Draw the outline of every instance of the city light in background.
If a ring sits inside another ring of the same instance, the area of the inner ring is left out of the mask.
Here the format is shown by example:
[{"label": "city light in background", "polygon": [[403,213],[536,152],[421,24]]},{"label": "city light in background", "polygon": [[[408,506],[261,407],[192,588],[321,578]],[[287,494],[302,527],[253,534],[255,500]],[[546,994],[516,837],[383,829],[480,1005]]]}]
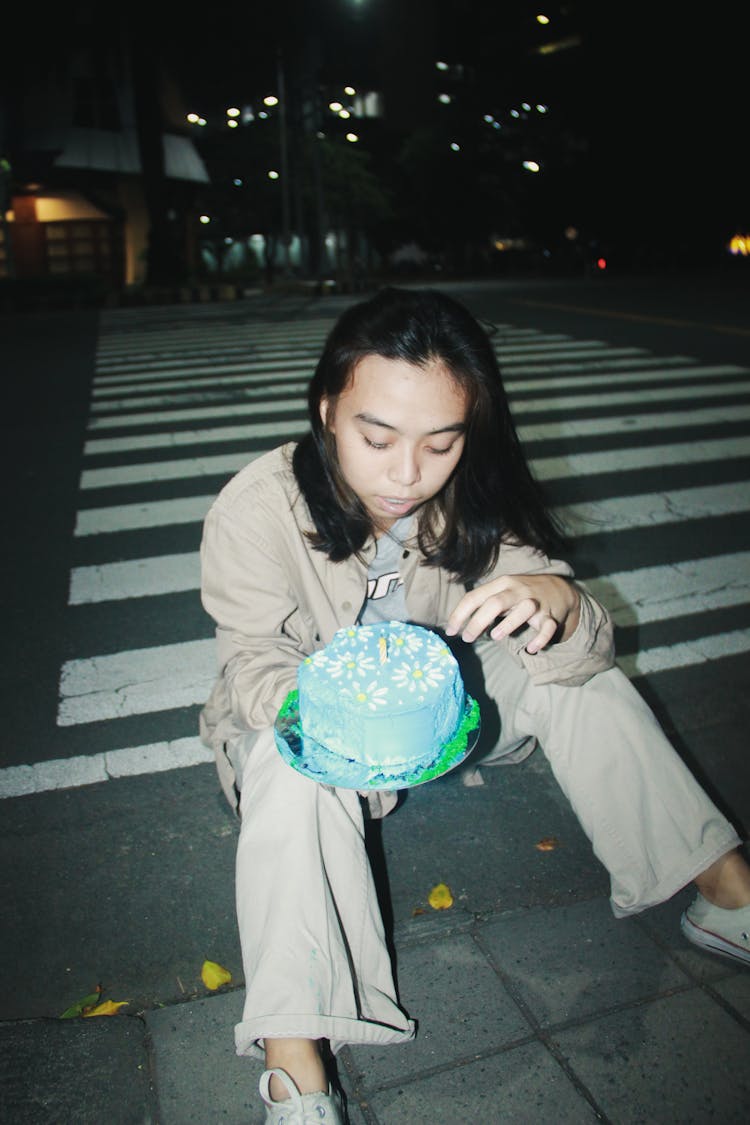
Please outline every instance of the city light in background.
[{"label": "city light in background", "polygon": [[[152,200],[164,199],[162,249],[186,230],[200,232],[196,242],[178,251],[194,270],[341,276],[397,261],[401,270],[490,272],[510,268],[611,274],[631,264],[712,255],[737,263],[749,258],[747,205],[736,164],[735,101],[715,93],[710,129],[683,43],[702,49],[689,17],[650,26],[646,37],[632,21],[618,23],[615,37],[604,10],[574,1],[536,8],[523,4],[488,5],[480,0],[358,3],[353,0],[280,0],[272,7],[233,12],[231,25],[171,21],[154,57],[164,92],[163,150],[167,187],[152,192]],[[101,166],[107,156],[97,151],[123,102],[120,91],[104,90],[112,70],[101,59],[94,84],[78,83],[65,105],[75,106],[79,156]],[[128,278],[136,277],[144,257],[129,217],[125,221]],[[43,161],[25,175],[22,191],[38,193],[38,214],[52,214],[39,171]],[[141,130],[154,134],[160,123],[150,111]],[[12,205],[2,209],[6,233],[15,220]],[[155,36],[163,24],[158,12],[152,30]]]}]

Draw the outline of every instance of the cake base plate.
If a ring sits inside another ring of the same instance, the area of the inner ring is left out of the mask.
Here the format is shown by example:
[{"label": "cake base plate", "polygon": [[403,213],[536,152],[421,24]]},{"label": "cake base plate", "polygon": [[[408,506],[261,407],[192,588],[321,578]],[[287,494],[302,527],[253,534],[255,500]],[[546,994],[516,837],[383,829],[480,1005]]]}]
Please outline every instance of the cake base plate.
[{"label": "cake base plate", "polygon": [[299,718],[298,691],[294,689],[287,697],[279,712],[274,727],[274,735],[277,748],[286,762],[298,772],[319,783],[335,787],[359,790],[392,790],[414,787],[439,777],[461,764],[475,746],[480,732],[480,715],[478,703],[467,693],[462,721],[453,738],[429,761],[400,771],[393,767],[368,766],[333,751],[303,734]]}]

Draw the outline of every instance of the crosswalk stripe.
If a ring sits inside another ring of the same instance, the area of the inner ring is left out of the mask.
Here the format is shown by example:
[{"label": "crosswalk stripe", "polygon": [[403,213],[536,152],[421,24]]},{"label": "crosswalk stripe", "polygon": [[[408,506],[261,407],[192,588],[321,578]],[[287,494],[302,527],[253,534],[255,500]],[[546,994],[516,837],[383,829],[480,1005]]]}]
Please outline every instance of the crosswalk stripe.
[{"label": "crosswalk stripe", "polygon": [[733,655],[740,655],[750,651],[750,628],[733,631],[702,637],[698,639],[673,645],[641,649],[636,653],[624,656],[618,660],[618,664],[629,678],[681,668],[691,667]]},{"label": "crosswalk stripe", "polygon": [[[148,414],[140,413],[129,414],[121,411],[111,414],[91,416],[87,428],[89,432],[97,433],[109,429],[118,429],[132,426],[157,425],[165,423],[171,425],[182,422],[203,421],[215,418],[235,417],[241,413],[251,412],[257,408],[253,400],[258,399],[265,403],[269,393],[268,388],[245,388],[240,399],[224,405],[156,410],[150,410]],[[302,382],[291,382],[280,389],[282,394],[295,394],[305,390],[308,384],[306,380]],[[274,408],[285,399],[274,398],[270,399]]]},{"label": "crosswalk stripe", "polygon": [[562,521],[571,537],[578,537],[604,532],[612,532],[738,514],[750,510],[750,490],[746,481],[710,486],[683,488],[654,493],[610,497],[603,500],[555,506],[555,513]]},{"label": "crosswalk stripe", "polygon": [[[133,407],[119,403],[114,413],[115,404],[110,404],[110,413],[91,414],[88,426],[89,431],[166,423],[170,425],[186,421],[200,421],[214,418],[233,417],[240,411],[252,410],[252,403],[244,400],[261,399],[265,402],[276,404],[285,400],[277,396],[305,392],[308,384],[308,379],[287,381],[273,388],[249,386],[243,389],[241,399],[213,406],[206,403],[187,408],[173,405],[170,409],[157,410],[151,409],[147,415],[141,412],[128,414],[124,411]],[[736,375],[750,375],[750,371],[745,368],[724,365],[716,367],[684,367],[684,360],[680,359],[681,367],[672,375],[661,370],[671,364],[669,359],[660,360],[658,382],[665,382],[672,378],[731,378]],[[594,385],[611,385],[611,372],[603,375],[572,377],[562,380],[557,379],[529,382],[505,380],[510,397],[525,390],[558,388],[589,385],[589,377],[596,381]],[[617,381],[644,380],[642,370],[632,371],[632,362],[626,371],[617,373]],[[518,415],[520,409],[516,406],[514,416]]]},{"label": "crosswalk stripe", "polygon": [[200,560],[198,551],[179,554],[143,558],[130,561],[74,568],[71,572],[68,605],[90,604],[110,600],[122,600],[198,589],[200,585]]},{"label": "crosswalk stripe", "polygon": [[214,498],[212,494],[190,497],[79,510],[77,514],[74,534],[77,538],[96,535],[199,522],[203,520]]},{"label": "crosswalk stripe", "polygon": [[[132,396],[147,389],[153,393],[159,390],[177,391],[180,395],[218,386],[223,388],[290,376],[303,370],[311,375],[315,365],[314,358],[300,360],[288,355],[286,360],[231,363],[222,363],[217,359],[209,365],[198,369],[180,368],[172,378],[156,378],[152,372],[148,378],[129,381],[95,379],[92,393],[94,410],[101,403],[128,395],[128,386],[132,387]],[[617,363],[622,367],[654,366],[654,357],[644,353],[643,349],[620,349],[621,360],[614,357],[609,350],[602,348],[597,359],[592,359],[588,349],[578,353],[570,350],[553,355],[544,355],[535,349],[527,356],[517,356],[514,362],[504,362],[503,372],[510,377],[514,373],[554,370],[592,371]],[[536,362],[541,356],[545,361],[543,368]],[[554,362],[564,357],[566,362]]]},{"label": "crosswalk stripe", "polygon": [[[675,396],[675,388],[668,386],[620,391],[614,388],[610,377],[609,386],[592,394],[566,395],[564,399],[539,400],[544,410],[558,410],[567,412],[589,406],[610,406],[641,402],[672,401]],[[681,387],[679,399],[733,396],[750,390],[750,379],[738,382]],[[107,411],[131,410],[137,407],[165,407],[175,403],[175,397],[157,395],[114,400],[107,403]],[[226,395],[219,384],[211,384],[211,390],[201,395],[190,390],[179,396],[180,404],[189,403],[197,407],[203,402],[207,405]],[[514,416],[522,415],[525,406],[528,411],[528,402],[514,408]],[[225,413],[232,413],[231,409],[224,407]],[[125,424],[120,417],[117,424]],[[237,402],[232,409],[236,412]],[[141,417],[140,422],[147,420]]]},{"label": "crosswalk stripe", "polygon": [[[306,431],[306,385],[339,307],[331,304],[326,318],[226,324],[211,308],[181,322],[180,311],[124,310],[103,313],[80,493],[135,486],[148,497],[142,502],[79,508],[74,536],[90,540],[97,557],[97,537],[140,532],[147,536],[169,526],[195,524],[196,534],[216,494],[215,488],[200,490],[201,479],[232,474],[267,448]],[[617,436],[618,449],[584,449],[571,445],[571,453],[532,457],[532,470],[543,482],[616,474],[620,493],[626,474],[639,469],[741,460],[750,454],[750,440],[739,428],[750,418],[750,369],[732,364],[703,364],[688,356],[657,356],[646,348],[626,347],[501,324],[492,337],[522,441],[547,442]],[[654,643],[618,660],[630,676],[687,667],[750,650],[750,630],[742,628],[711,634],[711,612],[748,605],[750,552],[737,552],[597,575],[586,584],[605,601],[619,626],[651,624]],[[60,671],[58,725],[65,729],[202,705],[215,676],[215,643],[207,637],[68,660]],[[608,532],[743,515],[750,511],[747,481],[610,497],[555,508],[569,533],[579,539]],[[194,736],[0,770],[0,796],[43,791],[212,761],[211,753]],[[74,608],[199,590],[200,562],[197,550],[77,567],[71,570],[69,605]],[[705,614],[705,634],[694,640],[660,645],[669,622]],[[683,430],[699,435],[697,440],[649,443],[649,434]],[[199,495],[159,499],[171,480],[197,487]],[[241,452],[221,451],[219,446],[233,442]],[[198,456],[171,456],[192,448]]]},{"label": "crosswalk stripe", "polygon": [[528,443],[533,441],[592,437],[618,433],[636,434],[655,429],[661,430],[722,424],[728,422],[742,422],[750,420],[750,405],[733,405],[728,417],[726,406],[705,408],[690,408],[667,414],[654,413],[617,415],[612,417],[569,419],[545,423],[534,423],[517,427],[521,441]]},{"label": "crosswalk stripe", "polygon": [[[289,358],[277,361],[269,360],[231,364],[214,363],[204,367],[198,371],[182,368],[173,379],[155,379],[153,373],[146,381],[132,380],[134,389],[142,392],[144,381],[153,390],[165,389],[170,391],[176,384],[181,392],[184,389],[197,389],[214,386],[217,382],[225,385],[247,380],[259,380],[278,375],[301,371],[312,372],[315,360],[311,357],[304,359]],[[127,394],[128,381],[106,382],[96,379],[92,393],[93,399],[101,401],[119,395]],[[204,379],[195,376],[204,374],[209,377]]]},{"label": "crosswalk stripe", "polygon": [[[95,383],[95,395],[107,393],[108,388],[152,382],[156,386],[167,386],[180,380],[192,380],[195,376],[267,371],[285,371],[293,367],[314,367],[320,354],[320,346],[275,350],[284,358],[274,359],[273,353],[264,351],[263,359],[251,355],[234,360],[214,358],[210,363],[193,357],[172,360],[161,363],[153,362],[143,369],[133,365],[131,370],[98,368]],[[501,362],[522,358],[531,353],[536,357],[541,355],[550,360],[563,356],[570,358],[588,358],[594,351],[604,356],[610,353],[607,345],[594,341],[583,341],[576,344],[531,343],[496,349]],[[644,356],[645,349],[633,348],[624,350],[622,354]]]},{"label": "crosswalk stripe", "polygon": [[[590,419],[566,420],[517,426],[519,437],[524,441],[593,436],[622,432],[635,434],[654,429],[666,429],[722,423],[728,421],[726,407],[687,409],[676,414],[661,415],[652,413],[620,415]],[[223,442],[247,441],[250,436],[259,436],[252,428],[256,423],[247,422],[242,424],[186,431],[164,430],[121,437],[95,438],[87,441],[84,448],[84,456],[108,455],[139,450],[176,448],[183,445],[213,444]],[[307,400],[300,398],[273,403],[273,414],[296,414],[304,416]],[[750,420],[750,404],[732,407],[731,422]]]},{"label": "crosswalk stripe", "polygon": [[176,740],[113,750],[96,754],[52,760],[0,769],[0,799],[78,787],[122,778],[162,772],[214,761],[214,754],[204,746],[196,736]]},{"label": "crosswalk stripe", "polygon": [[[557,506],[554,510],[564,523],[569,535],[578,537],[604,530],[609,532],[740,513],[750,511],[750,490],[745,482],[716,486],[679,489],[666,492],[617,497],[601,502]],[[198,551],[74,568],[71,573],[69,604],[74,605],[129,598],[152,596],[198,589],[200,584],[200,563]],[[202,511],[204,516],[211,502],[211,497],[204,497]]]},{"label": "crosswalk stripe", "polygon": [[[619,371],[617,377],[618,387],[630,383],[656,382],[660,383],[693,381],[710,379],[714,381],[748,375],[748,368],[732,364],[704,365],[675,356],[658,359],[652,356],[632,360],[626,369]],[[551,374],[536,376],[532,379],[526,379],[521,376],[504,379],[504,385],[509,394],[517,392],[590,387],[608,387],[611,383],[611,375],[608,371],[599,369],[589,373],[565,375]],[[267,395],[273,402],[278,392],[286,393],[291,380],[285,379],[271,386],[255,389],[255,395]],[[159,389],[161,382],[150,384],[144,382],[138,384],[136,389],[141,392],[145,389]],[[178,386],[180,390],[191,385],[188,380],[180,380]],[[266,382],[254,375],[250,382]],[[307,387],[307,381],[297,380],[302,386]]]},{"label": "crosswalk stripe", "polygon": [[134,650],[126,650],[89,659],[74,659],[63,664],[60,680],[60,696],[57,720],[59,727],[152,712],[203,703],[208,696],[215,676],[216,660],[214,639],[210,638]]},{"label": "crosswalk stripe", "polygon": [[[657,465],[701,462],[743,457],[750,454],[750,437],[728,438],[621,449],[529,459],[537,479],[546,481],[574,476],[581,477],[608,472],[622,472]],[[80,486],[82,490],[121,486],[139,483],[203,477],[237,473],[249,459],[245,450],[208,456],[149,462],[84,470],[81,475]],[[248,437],[275,437],[281,439],[307,432],[307,421],[300,420],[298,427],[288,421],[263,423],[248,426]]]},{"label": "crosswalk stripe", "polygon": [[688,614],[704,613],[745,603],[750,595],[750,552],[738,552],[726,555],[676,562],[667,566],[651,566],[589,579],[586,584],[607,607],[617,625],[622,626],[660,621]]},{"label": "crosswalk stripe", "polygon": [[[216,675],[214,638],[146,648],[66,662],[62,669],[57,722],[62,727],[150,713],[178,707],[203,704],[208,697]],[[635,674],[686,666],[730,655],[750,651],[750,629],[739,629],[715,635],[708,634],[694,640],[674,645],[640,649],[637,654],[623,656],[622,660]],[[743,601],[747,595],[746,588],[742,594]]]},{"label": "crosswalk stripe", "polygon": [[669,444],[629,449],[621,449],[534,459],[532,461],[533,470],[538,479],[544,481],[574,477],[579,478],[591,475],[612,472],[620,473],[648,467],[689,463],[693,464],[707,461],[746,457],[750,452],[750,438],[741,437]]},{"label": "crosswalk stripe", "polygon": [[[147,774],[213,762],[213,755],[196,736],[178,740],[71,758],[52,760],[37,763],[0,769],[0,799],[81,786],[141,774]],[[637,653],[620,658],[617,663],[629,677],[697,665],[728,656],[750,652],[750,630],[744,629],[708,636],[697,641],[642,650]]]}]

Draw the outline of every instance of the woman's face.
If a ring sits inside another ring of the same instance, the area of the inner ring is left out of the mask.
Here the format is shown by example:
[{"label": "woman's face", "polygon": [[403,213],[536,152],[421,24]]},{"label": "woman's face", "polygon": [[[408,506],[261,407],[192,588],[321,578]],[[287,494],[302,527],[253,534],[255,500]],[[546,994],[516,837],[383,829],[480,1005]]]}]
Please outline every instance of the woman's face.
[{"label": "woman's face", "polygon": [[468,408],[467,395],[440,361],[435,361],[424,368],[372,354],[357,363],[350,382],[335,402],[323,399],[320,415],[335,439],[338,458],[344,478],[370,514],[376,534],[389,528],[398,519],[410,513],[435,496],[448,481],[464,450]]}]

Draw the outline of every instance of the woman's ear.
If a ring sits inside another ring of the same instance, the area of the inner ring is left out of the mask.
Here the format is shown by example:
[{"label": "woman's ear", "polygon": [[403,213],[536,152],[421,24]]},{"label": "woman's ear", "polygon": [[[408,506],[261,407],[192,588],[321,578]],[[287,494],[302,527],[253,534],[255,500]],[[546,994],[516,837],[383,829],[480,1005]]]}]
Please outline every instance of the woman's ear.
[{"label": "woman's ear", "polygon": [[[326,427],[329,419],[329,401],[328,397],[324,395],[321,399],[319,405],[319,414],[324,427]],[[333,423],[333,411],[330,411],[330,422]],[[327,427],[330,432],[334,432],[332,424]]]}]

